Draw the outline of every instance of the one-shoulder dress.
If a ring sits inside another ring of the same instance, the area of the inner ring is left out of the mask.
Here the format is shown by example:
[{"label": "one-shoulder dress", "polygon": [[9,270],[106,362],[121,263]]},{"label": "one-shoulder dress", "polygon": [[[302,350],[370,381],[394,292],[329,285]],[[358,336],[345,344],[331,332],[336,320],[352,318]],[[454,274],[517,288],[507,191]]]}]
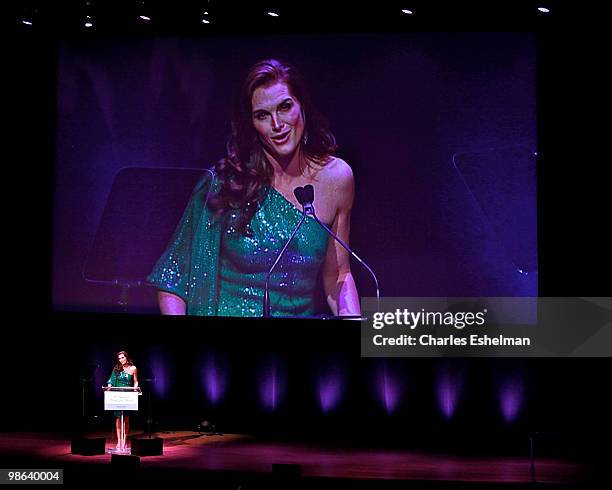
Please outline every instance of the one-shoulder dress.
[{"label": "one-shoulder dress", "polygon": [[[274,187],[268,185],[264,190],[264,196],[248,227],[248,232],[241,232],[236,229],[239,211],[232,212],[223,219],[216,218],[207,207],[207,197],[218,189],[218,182],[213,182],[210,177],[205,177],[198,184],[167,248],[146,280],[158,289],[170,292],[182,298],[187,304],[187,315],[237,316],[241,317],[262,316],[265,279],[268,271],[303,214]],[[271,312],[273,316],[308,316],[314,314],[314,296],[319,270],[324,260],[328,244],[328,235],[313,218],[307,217],[272,274],[269,285]]]}]

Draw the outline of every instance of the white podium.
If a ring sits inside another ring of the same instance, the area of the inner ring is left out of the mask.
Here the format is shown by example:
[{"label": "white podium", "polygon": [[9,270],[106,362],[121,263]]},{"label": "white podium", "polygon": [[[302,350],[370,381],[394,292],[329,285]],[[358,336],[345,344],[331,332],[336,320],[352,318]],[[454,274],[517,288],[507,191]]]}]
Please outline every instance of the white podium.
[{"label": "white podium", "polygon": [[[112,411],[119,410],[120,412],[121,441],[125,441],[124,426],[124,410],[134,411],[138,411],[138,398],[142,393],[139,387],[103,387],[104,391],[104,411]],[[125,448],[121,448],[119,452],[124,452]]]},{"label": "white podium", "polygon": [[105,387],[104,400],[104,410],[122,410],[138,411],[138,396],[142,395],[140,388],[128,387]]}]

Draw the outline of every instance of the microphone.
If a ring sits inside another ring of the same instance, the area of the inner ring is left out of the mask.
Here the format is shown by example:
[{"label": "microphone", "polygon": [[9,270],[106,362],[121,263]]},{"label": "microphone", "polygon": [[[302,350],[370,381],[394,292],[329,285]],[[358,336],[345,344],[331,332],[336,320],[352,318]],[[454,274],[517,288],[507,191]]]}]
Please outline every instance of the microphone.
[{"label": "microphone", "polygon": [[294,194],[299,203],[303,206],[303,221],[307,215],[312,217],[316,222],[359,262],[366,268],[371,275],[374,281],[376,289],[377,307],[377,311],[380,311],[380,293],[378,281],[376,275],[366,262],[362,259],[345,243],[324,223],[320,221],[316,215],[313,204],[314,198],[314,187],[309,183],[307,186],[294,188]]},{"label": "microphone", "polygon": [[269,286],[271,275],[293,238],[305,220],[307,215],[305,212],[297,225],[294,229],[289,238],[286,242],[273,264],[270,268],[267,274],[264,287],[263,310],[263,317],[267,318],[271,316],[271,310],[269,294]]}]

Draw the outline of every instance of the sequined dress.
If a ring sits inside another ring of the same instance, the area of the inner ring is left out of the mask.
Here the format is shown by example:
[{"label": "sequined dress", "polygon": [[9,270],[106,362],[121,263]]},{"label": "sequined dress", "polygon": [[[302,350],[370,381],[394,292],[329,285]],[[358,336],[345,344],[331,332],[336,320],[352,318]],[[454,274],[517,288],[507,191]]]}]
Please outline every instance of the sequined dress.
[{"label": "sequined dress", "polygon": [[[134,375],[130,374],[125,371],[117,372],[114,368],[111,375],[107,381],[107,385],[110,385],[114,387],[129,387],[134,386]],[[114,410],[114,416],[117,417],[121,416],[121,410]],[[125,413],[130,411],[124,410]]]},{"label": "sequined dress", "polygon": [[[173,293],[186,301],[188,315],[262,316],[264,287],[267,272],[302,216],[302,212],[273,187],[268,187],[261,203],[248,226],[249,233],[239,233],[234,226],[239,216],[238,212],[233,213],[224,220],[215,219],[205,205],[210,191],[216,192],[217,184],[204,178],[196,187],[183,217],[168,247],[147,279],[156,288]],[[272,274],[270,282],[270,302],[272,316],[306,316],[315,314],[313,298],[319,270],[325,257],[329,236],[312,218],[307,217]]]}]

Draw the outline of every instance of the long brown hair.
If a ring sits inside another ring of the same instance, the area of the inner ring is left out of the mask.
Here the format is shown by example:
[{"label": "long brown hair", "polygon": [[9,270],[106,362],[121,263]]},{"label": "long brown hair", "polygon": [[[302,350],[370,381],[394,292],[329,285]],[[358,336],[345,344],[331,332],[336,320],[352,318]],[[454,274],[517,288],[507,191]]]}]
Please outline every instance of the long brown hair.
[{"label": "long brown hair", "polygon": [[124,371],[123,370],[123,365],[119,362],[118,358],[122,353],[126,358],[126,365],[130,366],[134,366],[132,359],[131,359],[126,351],[120,351],[116,353],[115,361],[116,359],[115,371],[120,372]]},{"label": "long brown hair", "polygon": [[219,217],[231,210],[241,210],[239,218],[236,224],[237,229],[244,232],[262,200],[264,188],[272,182],[273,168],[265,156],[262,146],[252,121],[252,95],[257,88],[278,82],[285,83],[293,96],[297,98],[305,116],[304,137],[299,147],[307,162],[312,161],[319,165],[325,165],[337,149],[335,137],[329,129],[326,119],[313,107],[308,93],[301,77],[294,67],[287,63],[274,59],[268,59],[257,63],[251,68],[243,84],[239,97],[235,103],[231,126],[231,132],[227,144],[227,155],[216,164],[215,169],[221,181],[220,191],[209,199],[208,206]]}]

